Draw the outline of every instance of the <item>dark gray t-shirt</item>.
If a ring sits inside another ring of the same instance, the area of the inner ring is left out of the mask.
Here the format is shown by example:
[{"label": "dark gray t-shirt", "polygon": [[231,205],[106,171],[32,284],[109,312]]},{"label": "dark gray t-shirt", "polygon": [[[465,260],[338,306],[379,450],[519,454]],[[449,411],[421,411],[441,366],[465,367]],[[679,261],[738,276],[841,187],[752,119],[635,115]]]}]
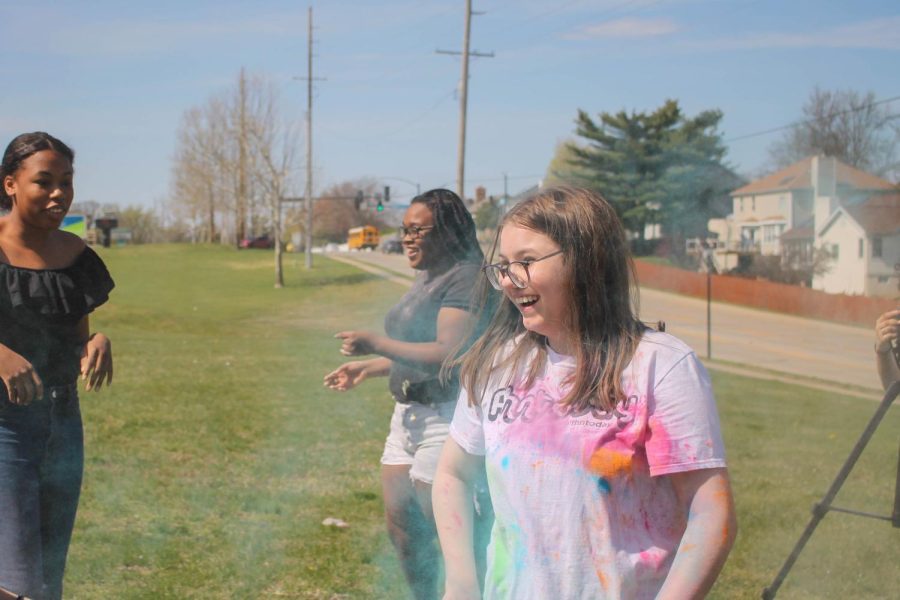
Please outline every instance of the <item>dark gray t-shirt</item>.
[{"label": "dark gray t-shirt", "polygon": [[[480,268],[480,264],[468,262],[455,265],[446,271],[431,277],[428,272],[419,273],[411,288],[387,314],[385,320],[385,331],[390,338],[402,341],[417,343],[436,341],[437,317],[441,308],[471,309],[471,296]],[[395,400],[402,403],[417,402],[429,404],[456,400],[458,385],[455,378],[444,387],[437,379],[441,364],[429,364],[395,359],[392,364],[388,388]]]}]

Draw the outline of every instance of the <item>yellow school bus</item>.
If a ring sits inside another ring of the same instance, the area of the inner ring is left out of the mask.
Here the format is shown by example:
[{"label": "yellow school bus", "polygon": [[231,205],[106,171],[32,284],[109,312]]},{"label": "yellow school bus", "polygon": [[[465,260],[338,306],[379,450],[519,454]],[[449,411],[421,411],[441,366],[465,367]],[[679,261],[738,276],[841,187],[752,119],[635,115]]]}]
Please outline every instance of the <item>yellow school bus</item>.
[{"label": "yellow school bus", "polygon": [[379,233],[377,228],[370,225],[352,228],[348,232],[348,247],[350,250],[359,249],[374,249],[378,246],[380,239]]}]

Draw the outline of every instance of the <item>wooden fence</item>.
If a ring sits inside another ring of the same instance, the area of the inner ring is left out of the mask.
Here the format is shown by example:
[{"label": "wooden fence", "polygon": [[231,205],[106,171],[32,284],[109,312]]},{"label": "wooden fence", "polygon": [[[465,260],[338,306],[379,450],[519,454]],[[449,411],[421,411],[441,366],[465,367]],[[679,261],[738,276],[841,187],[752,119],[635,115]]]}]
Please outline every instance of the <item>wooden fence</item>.
[{"label": "wooden fence", "polygon": [[[898,307],[898,303],[893,299],[827,293],[799,286],[721,275],[711,275],[712,299],[755,308],[873,328],[875,321],[881,313]],[[635,259],[635,264],[639,285],[705,299],[707,292],[707,275]]]}]

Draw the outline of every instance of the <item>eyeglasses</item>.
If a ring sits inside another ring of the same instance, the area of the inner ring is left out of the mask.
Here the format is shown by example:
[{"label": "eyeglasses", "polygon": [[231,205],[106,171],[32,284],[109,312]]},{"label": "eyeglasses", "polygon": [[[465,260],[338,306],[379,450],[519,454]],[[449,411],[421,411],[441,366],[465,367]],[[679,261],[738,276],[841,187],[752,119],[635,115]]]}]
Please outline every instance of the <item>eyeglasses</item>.
[{"label": "eyeglasses", "polygon": [[435,226],[414,226],[408,227],[402,226],[399,231],[400,231],[401,237],[411,236],[414,239],[418,239],[422,237],[422,232],[433,229]]},{"label": "eyeglasses", "polygon": [[508,277],[511,283],[518,289],[524,289],[530,283],[530,276],[528,268],[532,264],[552,257],[562,253],[562,249],[534,260],[514,261],[504,264],[492,264],[483,266],[482,268],[490,284],[497,290],[503,290],[501,281],[503,276]]}]

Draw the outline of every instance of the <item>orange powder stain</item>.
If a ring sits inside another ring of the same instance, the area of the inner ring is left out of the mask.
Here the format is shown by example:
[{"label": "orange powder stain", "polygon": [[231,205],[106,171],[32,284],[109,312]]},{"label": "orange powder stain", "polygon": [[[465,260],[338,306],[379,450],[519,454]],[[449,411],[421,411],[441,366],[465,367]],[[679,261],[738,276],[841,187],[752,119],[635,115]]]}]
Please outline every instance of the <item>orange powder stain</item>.
[{"label": "orange powder stain", "polygon": [[608,590],[608,583],[607,576],[599,569],[595,569],[597,576],[601,586],[604,590]]},{"label": "orange powder stain", "polygon": [[588,467],[589,471],[604,478],[609,479],[624,475],[629,475],[632,470],[632,459],[630,455],[617,452],[608,449],[598,448],[591,456],[589,460]]}]

